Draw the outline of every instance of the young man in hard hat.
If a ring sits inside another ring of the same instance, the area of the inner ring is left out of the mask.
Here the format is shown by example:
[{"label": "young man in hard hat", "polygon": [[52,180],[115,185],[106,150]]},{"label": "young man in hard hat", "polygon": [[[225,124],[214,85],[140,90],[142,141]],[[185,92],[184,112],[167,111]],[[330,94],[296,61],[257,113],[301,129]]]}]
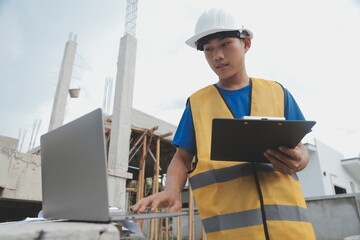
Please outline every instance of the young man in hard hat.
[{"label": "young man in hard hat", "polygon": [[[185,43],[203,52],[210,67],[219,76],[219,81],[194,93],[190,97],[174,138],[173,142],[178,148],[168,169],[165,190],[141,200],[132,207],[133,211],[139,213],[144,212],[147,206],[151,206],[153,210],[159,207],[169,207],[169,211],[179,211],[182,205],[180,194],[188,176],[191,185],[203,225],[208,239],[258,239],[295,240],[315,239],[313,228],[306,215],[306,205],[296,173],[305,168],[309,160],[307,151],[300,142],[293,150],[282,146],[278,149],[268,149],[264,154],[271,164],[257,164],[241,162],[210,161],[211,123],[213,118],[240,118],[247,115],[258,116],[284,117],[289,120],[305,120],[297,104],[289,92],[276,82],[248,77],[245,67],[245,54],[250,49],[253,33],[241,25],[236,17],[221,9],[211,9],[203,13],[196,24],[195,35]],[[196,156],[196,165],[192,169],[191,164],[194,156]]]}]

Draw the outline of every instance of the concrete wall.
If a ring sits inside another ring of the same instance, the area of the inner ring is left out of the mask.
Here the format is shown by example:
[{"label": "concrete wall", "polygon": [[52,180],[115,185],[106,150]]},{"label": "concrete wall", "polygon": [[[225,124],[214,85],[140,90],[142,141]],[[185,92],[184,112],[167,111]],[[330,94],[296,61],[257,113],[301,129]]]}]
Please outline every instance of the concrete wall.
[{"label": "concrete wall", "polygon": [[340,194],[342,195],[337,195],[314,198],[308,198],[306,199],[308,210],[310,220],[313,224],[317,240],[341,240],[348,236],[360,235],[360,194]]},{"label": "concrete wall", "polygon": [[9,138],[0,137],[0,198],[7,199],[11,199],[35,201],[41,201],[41,170],[40,165],[41,161],[39,156],[35,155],[25,154],[17,152],[14,144],[12,147],[7,144],[9,139]]}]

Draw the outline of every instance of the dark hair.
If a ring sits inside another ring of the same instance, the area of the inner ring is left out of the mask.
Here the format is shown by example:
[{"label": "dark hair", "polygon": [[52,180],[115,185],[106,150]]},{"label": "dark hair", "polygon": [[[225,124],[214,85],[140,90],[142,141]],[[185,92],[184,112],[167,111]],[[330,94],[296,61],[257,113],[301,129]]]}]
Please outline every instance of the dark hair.
[{"label": "dark hair", "polygon": [[203,49],[204,45],[208,43],[210,40],[217,39],[221,40],[222,39],[230,37],[235,37],[241,39],[243,39],[250,35],[245,31],[240,32],[240,31],[236,30],[238,31],[226,31],[218,32],[205,36],[201,38],[197,41],[195,43],[197,47],[197,50],[203,51]]}]

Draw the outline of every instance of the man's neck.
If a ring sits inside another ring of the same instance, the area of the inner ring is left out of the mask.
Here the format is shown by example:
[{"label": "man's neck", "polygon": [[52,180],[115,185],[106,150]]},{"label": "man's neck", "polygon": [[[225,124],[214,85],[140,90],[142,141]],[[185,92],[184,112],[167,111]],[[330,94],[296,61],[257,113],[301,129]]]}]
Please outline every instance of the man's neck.
[{"label": "man's neck", "polygon": [[250,84],[250,78],[246,75],[248,74],[245,74],[239,78],[233,79],[219,79],[218,86],[220,86],[222,88],[230,90],[236,90],[244,87]]}]

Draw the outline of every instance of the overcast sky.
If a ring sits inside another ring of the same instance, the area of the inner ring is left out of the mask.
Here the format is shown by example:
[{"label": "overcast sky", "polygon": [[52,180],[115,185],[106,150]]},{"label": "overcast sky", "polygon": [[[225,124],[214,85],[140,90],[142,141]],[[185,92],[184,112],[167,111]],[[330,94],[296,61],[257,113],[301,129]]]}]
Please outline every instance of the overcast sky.
[{"label": "overcast sky", "polygon": [[[304,141],[312,143],[314,137],[349,157],[356,157],[360,151],[360,115],[359,111],[360,51],[360,0],[306,0],[298,1],[276,0],[224,0],[220,1],[202,0],[195,1],[191,0],[176,1],[156,0],[149,1],[139,0],[136,36],[138,40],[137,57],[133,106],[137,109],[177,125],[183,111],[187,97],[197,90],[218,80],[208,66],[202,54],[185,45],[184,41],[192,36],[197,18],[206,8],[218,6],[237,11],[245,26],[253,31],[254,37],[251,48],[246,57],[247,72],[249,76],[279,81],[293,94],[307,119],[316,120],[318,124]],[[18,138],[20,130],[27,130],[22,151],[28,151],[34,120],[42,120],[38,137],[47,131],[51,114],[53,100],[65,44],[71,31],[76,33],[78,46],[71,86],[81,88],[80,98],[68,100],[65,123],[103,105],[105,79],[112,76],[115,80],[119,43],[124,33],[124,25],[126,0],[0,0],[0,135]]]}]

